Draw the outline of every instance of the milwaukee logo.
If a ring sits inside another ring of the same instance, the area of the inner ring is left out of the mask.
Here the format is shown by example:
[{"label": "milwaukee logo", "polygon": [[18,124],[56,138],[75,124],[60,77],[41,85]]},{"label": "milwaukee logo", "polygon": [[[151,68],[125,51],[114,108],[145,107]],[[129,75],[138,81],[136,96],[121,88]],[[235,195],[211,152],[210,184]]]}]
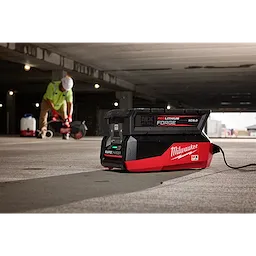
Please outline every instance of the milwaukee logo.
[{"label": "milwaukee logo", "polygon": [[198,148],[198,144],[191,144],[191,145],[184,147],[179,146],[171,147],[171,157],[173,157],[172,160],[176,159],[180,159],[188,155],[190,155],[196,152]]}]

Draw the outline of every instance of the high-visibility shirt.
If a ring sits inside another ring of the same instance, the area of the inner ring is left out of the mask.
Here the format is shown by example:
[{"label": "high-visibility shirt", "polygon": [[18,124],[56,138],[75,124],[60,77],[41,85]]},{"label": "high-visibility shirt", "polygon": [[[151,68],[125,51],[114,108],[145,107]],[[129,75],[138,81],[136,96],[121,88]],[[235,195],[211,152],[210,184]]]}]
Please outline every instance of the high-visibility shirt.
[{"label": "high-visibility shirt", "polygon": [[74,101],[73,100],[73,94],[72,90],[62,92],[59,88],[61,81],[56,81],[54,82],[50,82],[45,93],[43,97],[43,99],[48,100],[48,99],[53,102],[55,110],[59,110],[65,101],[70,102]]}]

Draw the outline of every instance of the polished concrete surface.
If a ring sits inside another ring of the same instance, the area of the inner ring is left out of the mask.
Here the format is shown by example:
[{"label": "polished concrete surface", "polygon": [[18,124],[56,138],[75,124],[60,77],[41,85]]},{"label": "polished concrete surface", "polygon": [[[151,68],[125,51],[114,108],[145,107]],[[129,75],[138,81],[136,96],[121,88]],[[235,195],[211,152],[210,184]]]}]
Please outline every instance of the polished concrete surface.
[{"label": "polished concrete surface", "polygon": [[[100,164],[99,157],[101,138],[95,137],[88,137],[78,141],[71,139],[65,142],[59,138],[48,140],[38,140],[33,138],[5,137],[0,137],[0,213],[7,213],[254,213],[256,208],[256,170],[255,166],[239,170],[230,169],[224,163],[221,153],[214,155],[211,167],[200,171],[178,171],[135,174],[104,170]],[[213,139],[215,143],[221,146],[225,152],[228,163],[233,166],[238,166],[256,162],[256,140],[250,139]]]}]

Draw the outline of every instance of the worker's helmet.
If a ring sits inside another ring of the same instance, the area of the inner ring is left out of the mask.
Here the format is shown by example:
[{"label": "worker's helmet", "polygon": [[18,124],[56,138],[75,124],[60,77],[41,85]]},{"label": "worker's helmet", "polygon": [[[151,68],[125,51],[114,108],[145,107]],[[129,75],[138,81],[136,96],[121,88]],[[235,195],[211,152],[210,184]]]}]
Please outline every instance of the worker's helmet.
[{"label": "worker's helmet", "polygon": [[73,79],[71,77],[67,76],[66,76],[61,79],[61,80],[63,88],[67,91],[71,90],[73,87]]}]

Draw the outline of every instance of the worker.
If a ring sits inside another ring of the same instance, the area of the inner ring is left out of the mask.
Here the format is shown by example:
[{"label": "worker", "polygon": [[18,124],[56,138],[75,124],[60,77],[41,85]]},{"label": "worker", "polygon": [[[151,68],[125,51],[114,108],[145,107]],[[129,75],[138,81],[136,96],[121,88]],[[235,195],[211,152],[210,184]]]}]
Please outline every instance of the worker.
[{"label": "worker", "polygon": [[[58,120],[60,115],[66,127],[69,127],[69,125],[72,121],[73,107],[73,90],[72,92],[73,84],[73,80],[70,76],[65,76],[60,81],[56,81],[50,82],[44,95],[41,104],[40,114],[39,121],[39,131],[38,138],[46,138],[47,127],[48,111],[52,111],[53,120]],[[69,134],[63,135],[63,139],[69,139]]]}]

